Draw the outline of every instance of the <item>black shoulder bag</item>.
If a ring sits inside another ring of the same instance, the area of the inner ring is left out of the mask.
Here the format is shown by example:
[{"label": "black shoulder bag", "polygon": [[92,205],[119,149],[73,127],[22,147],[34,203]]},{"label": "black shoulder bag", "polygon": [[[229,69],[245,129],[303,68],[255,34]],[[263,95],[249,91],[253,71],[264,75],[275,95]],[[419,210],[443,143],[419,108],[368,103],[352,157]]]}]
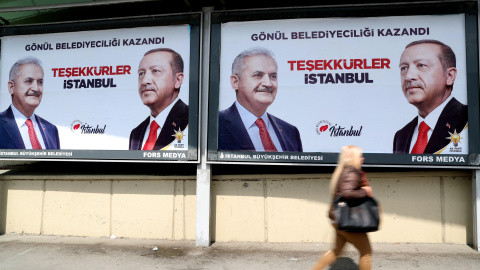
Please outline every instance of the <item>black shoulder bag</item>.
[{"label": "black shoulder bag", "polygon": [[[372,232],[378,230],[380,221],[380,211],[378,202],[372,197],[367,197],[359,199],[349,200],[345,200],[342,196],[338,196],[334,201],[334,213],[339,230],[350,232]],[[362,179],[365,186],[370,186],[365,174],[366,173],[362,173]]]},{"label": "black shoulder bag", "polygon": [[350,232],[369,232],[378,231],[380,219],[379,211],[379,207],[377,202],[372,196],[357,200],[344,200],[341,195],[334,200],[334,213],[339,230]]}]

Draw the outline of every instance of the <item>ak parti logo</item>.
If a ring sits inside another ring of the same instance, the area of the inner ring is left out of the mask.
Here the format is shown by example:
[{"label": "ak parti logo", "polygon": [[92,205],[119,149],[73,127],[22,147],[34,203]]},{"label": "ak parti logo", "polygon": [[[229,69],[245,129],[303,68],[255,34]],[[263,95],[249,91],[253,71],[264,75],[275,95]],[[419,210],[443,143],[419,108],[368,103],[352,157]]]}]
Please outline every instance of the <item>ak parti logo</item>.
[{"label": "ak parti logo", "polygon": [[320,135],[329,129],[330,125],[331,127],[332,125],[329,121],[325,120],[321,120],[323,121],[319,121],[316,125],[316,131],[318,135]]}]

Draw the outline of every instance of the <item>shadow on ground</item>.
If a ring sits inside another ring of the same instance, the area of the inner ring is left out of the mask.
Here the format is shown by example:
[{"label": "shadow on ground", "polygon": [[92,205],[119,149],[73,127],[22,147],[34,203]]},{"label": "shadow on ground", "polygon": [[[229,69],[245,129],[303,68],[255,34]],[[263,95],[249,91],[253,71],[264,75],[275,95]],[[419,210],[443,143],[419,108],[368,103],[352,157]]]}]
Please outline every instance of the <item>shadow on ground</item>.
[{"label": "shadow on ground", "polygon": [[350,258],[346,257],[340,257],[342,258],[338,258],[335,263],[334,263],[330,266],[330,270],[358,270],[359,268],[355,262]]}]

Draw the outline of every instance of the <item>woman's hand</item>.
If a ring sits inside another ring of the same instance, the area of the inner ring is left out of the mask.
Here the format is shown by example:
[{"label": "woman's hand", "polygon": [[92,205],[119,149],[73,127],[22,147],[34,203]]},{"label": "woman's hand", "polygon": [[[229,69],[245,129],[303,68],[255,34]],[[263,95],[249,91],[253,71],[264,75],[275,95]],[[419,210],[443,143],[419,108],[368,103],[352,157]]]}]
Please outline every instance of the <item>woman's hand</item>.
[{"label": "woman's hand", "polygon": [[366,192],[368,197],[372,197],[373,196],[373,192],[371,187],[369,186],[364,186],[360,188],[364,189]]}]

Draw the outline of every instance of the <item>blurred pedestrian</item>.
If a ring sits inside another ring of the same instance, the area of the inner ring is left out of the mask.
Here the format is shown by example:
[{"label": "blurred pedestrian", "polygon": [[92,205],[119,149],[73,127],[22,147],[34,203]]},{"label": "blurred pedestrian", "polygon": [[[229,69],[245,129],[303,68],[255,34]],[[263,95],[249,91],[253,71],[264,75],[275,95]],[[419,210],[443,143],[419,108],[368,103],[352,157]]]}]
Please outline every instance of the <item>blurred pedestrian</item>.
[{"label": "blurred pedestrian", "polygon": [[[367,183],[366,174],[360,170],[364,160],[361,148],[353,145],[347,145],[342,148],[336,169],[335,169],[330,182],[330,192],[332,201],[339,196],[343,196],[345,200],[353,200],[373,196],[372,189]],[[338,229],[333,211],[334,208],[332,203],[329,212],[329,217],[335,230],[336,239],[334,249],[328,251],[322,255],[317,263],[311,270],[321,270],[335,262],[347,242],[352,243],[360,253],[359,270],[367,270],[371,269],[371,259],[372,249],[368,237],[366,233],[346,232]]]}]

